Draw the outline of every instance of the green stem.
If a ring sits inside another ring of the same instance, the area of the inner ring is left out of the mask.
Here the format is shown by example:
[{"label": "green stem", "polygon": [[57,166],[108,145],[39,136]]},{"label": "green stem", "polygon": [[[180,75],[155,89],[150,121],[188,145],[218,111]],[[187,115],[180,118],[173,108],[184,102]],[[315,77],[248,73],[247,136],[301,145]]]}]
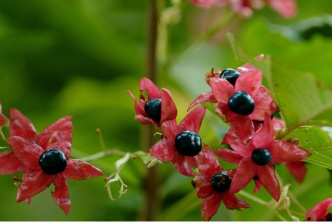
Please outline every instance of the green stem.
[{"label": "green stem", "polygon": [[[148,168],[145,175],[143,179],[143,202],[138,216],[138,220],[145,221],[155,220],[159,210],[160,196],[159,192],[160,180],[159,174],[157,172],[157,166],[152,168]],[[147,51],[147,72],[146,76],[153,82],[157,84],[158,80],[157,65],[157,53],[158,31],[159,14],[158,7],[163,1],[155,0],[148,0],[149,9],[148,12],[148,28]],[[154,129],[152,124],[142,127],[141,142],[141,146],[146,150],[154,144],[155,140],[153,134]]]},{"label": "green stem", "polygon": [[2,127],[1,126],[0,133],[0,140],[4,141],[4,142],[10,146],[9,142],[7,140],[2,131]]},{"label": "green stem", "polygon": [[283,217],[281,215],[277,210],[273,210],[276,215],[282,220],[285,221],[289,221],[287,220]]},{"label": "green stem", "polygon": [[98,129],[96,129],[96,133],[98,134],[98,138],[101,145],[102,150],[106,150],[107,149],[101,133],[101,131],[98,127]]},{"label": "green stem", "polygon": [[295,211],[290,210],[290,211],[292,214],[300,216],[305,217],[305,214],[304,213],[300,213]]},{"label": "green stem", "polygon": [[305,207],[300,203],[292,192],[288,191],[288,196],[289,196],[291,201],[303,212],[306,213],[306,211],[307,211]]},{"label": "green stem", "polygon": [[239,194],[260,204],[266,206],[267,204],[267,202],[259,198],[257,198],[257,197],[250,194],[245,191],[241,190],[241,191],[237,193]]},{"label": "green stem", "polygon": [[197,197],[196,190],[193,191],[179,201],[167,208],[162,215],[158,220],[169,221],[175,221],[179,220],[187,213],[194,209],[199,207],[201,203]]},{"label": "green stem", "polygon": [[109,150],[105,150],[98,153],[94,154],[93,155],[81,158],[81,160],[85,161],[89,161],[98,159],[104,157],[115,154],[118,155],[124,155],[127,153],[122,151],[121,151],[117,149],[107,149]]},{"label": "green stem", "polygon": [[168,61],[168,65],[174,62],[174,61],[178,61],[190,54],[191,52],[204,42],[210,38],[223,28],[230,24],[231,21],[235,18],[235,14],[234,13],[230,11],[230,12],[225,15],[226,16],[221,16],[220,20],[215,24],[210,27],[207,31],[205,31],[203,35],[202,35],[191,44],[185,49],[179,55],[174,57]]}]

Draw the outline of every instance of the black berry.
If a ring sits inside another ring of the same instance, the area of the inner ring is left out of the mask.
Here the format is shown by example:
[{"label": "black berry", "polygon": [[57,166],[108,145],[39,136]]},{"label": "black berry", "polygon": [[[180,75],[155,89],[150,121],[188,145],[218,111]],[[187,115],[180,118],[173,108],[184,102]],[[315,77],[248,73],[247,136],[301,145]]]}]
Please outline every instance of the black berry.
[{"label": "black berry", "polygon": [[232,180],[230,176],[228,174],[224,173],[217,173],[212,177],[211,182],[212,186],[215,191],[220,193],[223,192],[227,191],[229,188]]},{"label": "black berry", "polygon": [[159,122],[161,117],[161,99],[155,98],[151,98],[153,99],[150,99],[146,102],[144,107],[145,111],[149,117],[155,121],[155,122]]},{"label": "black berry", "polygon": [[51,149],[53,150],[46,151],[40,156],[39,160],[39,164],[44,173],[49,174],[47,175],[52,175],[60,173],[64,171],[67,165],[67,161],[64,153],[61,151],[57,149]]},{"label": "black berry", "polygon": [[262,166],[264,166],[270,163],[271,159],[271,155],[269,151],[267,149],[261,148],[257,148],[259,149],[255,149],[252,153],[252,159],[255,164]]},{"label": "black berry", "polygon": [[232,111],[238,114],[243,115],[247,115],[251,114],[254,110],[255,109],[255,105],[254,101],[249,94],[243,91],[237,91],[229,98],[228,102],[228,106],[230,109]]},{"label": "black berry", "polygon": [[223,70],[220,75],[220,78],[226,79],[228,81],[234,86],[237,79],[241,74],[241,73],[233,69],[229,68],[228,68],[224,70]]},{"label": "black berry", "polygon": [[328,221],[332,221],[332,213],[327,213],[325,217],[325,220]]},{"label": "black berry", "polygon": [[200,137],[197,133],[190,131],[182,131],[176,136],[175,141],[175,145],[176,149],[181,155],[188,156],[195,156],[201,151],[202,147],[202,141]]}]

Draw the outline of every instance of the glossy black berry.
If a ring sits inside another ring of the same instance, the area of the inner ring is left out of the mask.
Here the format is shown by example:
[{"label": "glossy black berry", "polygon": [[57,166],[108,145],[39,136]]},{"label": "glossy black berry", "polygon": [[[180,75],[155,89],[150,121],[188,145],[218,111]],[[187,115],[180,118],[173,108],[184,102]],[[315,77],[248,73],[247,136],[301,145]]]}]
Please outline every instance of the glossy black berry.
[{"label": "glossy black berry", "polygon": [[237,91],[229,98],[228,102],[228,106],[230,109],[232,111],[238,114],[243,115],[249,115],[253,112],[255,108],[255,104],[254,101],[249,94],[243,91]]},{"label": "glossy black berry", "polygon": [[195,156],[201,151],[202,147],[202,141],[200,137],[197,133],[190,131],[182,131],[176,136],[175,141],[175,145],[176,149],[181,155],[188,156]]},{"label": "glossy black berry", "polygon": [[269,151],[267,149],[261,148],[257,148],[259,149],[255,149],[252,153],[252,159],[255,164],[262,166],[264,166],[270,163],[271,159],[271,155]]},{"label": "glossy black berry", "polygon": [[211,182],[212,186],[215,191],[220,193],[223,192],[227,191],[229,188],[232,180],[230,176],[228,174],[224,173],[217,173],[212,177]]},{"label": "glossy black berry", "polygon": [[60,173],[64,171],[67,165],[67,161],[64,153],[61,151],[57,149],[51,149],[53,150],[46,151],[40,156],[39,160],[39,164],[44,173],[49,174],[47,175],[52,175]]},{"label": "glossy black berry", "polygon": [[237,79],[241,74],[241,73],[233,69],[229,68],[228,68],[226,69],[225,69],[221,72],[220,77],[221,78],[226,79],[228,81],[234,86]]},{"label": "glossy black berry", "polygon": [[155,122],[159,122],[161,117],[161,102],[162,100],[157,98],[153,98],[151,99],[150,99],[146,102],[144,107],[145,111],[149,117],[155,121]]}]

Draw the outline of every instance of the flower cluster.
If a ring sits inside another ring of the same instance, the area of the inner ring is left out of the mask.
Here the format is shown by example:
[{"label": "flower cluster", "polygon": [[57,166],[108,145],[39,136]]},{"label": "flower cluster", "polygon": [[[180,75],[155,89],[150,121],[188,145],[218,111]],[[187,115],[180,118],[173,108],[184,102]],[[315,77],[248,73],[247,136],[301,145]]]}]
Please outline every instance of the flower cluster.
[{"label": "flower cluster", "polygon": [[[225,204],[226,208],[239,210],[250,207],[247,203],[235,196],[235,194],[246,187],[253,179],[256,185],[254,191],[256,192],[263,186],[277,202],[280,198],[281,190],[274,165],[278,163],[285,163],[298,182],[302,182],[306,173],[306,169],[302,161],[312,154],[291,140],[279,140],[275,139],[276,132],[284,128],[282,120],[273,116],[278,109],[277,105],[273,100],[268,89],[261,84],[263,76],[260,70],[248,63],[236,69],[212,70],[204,76],[207,83],[211,88],[211,92],[201,94],[191,103],[188,109],[189,112],[178,125],[176,119],[176,109],[170,93],[165,89],[159,90],[156,85],[144,77],[140,83],[141,98],[139,106],[132,93],[128,92],[134,99],[136,117],[142,124],[152,123],[158,126],[163,137],[149,149],[149,153],[156,158],[165,162],[171,161],[175,169],[184,176],[194,177],[193,182],[198,197],[202,199],[202,215],[204,220],[209,220],[217,211],[221,202]],[[206,111],[204,103],[214,103],[215,112],[221,119],[230,124],[229,130],[226,134],[221,143],[228,144],[231,148],[220,148],[213,151],[207,144],[203,143],[198,133]],[[235,169],[224,170],[218,161],[218,157],[225,161],[238,164]],[[145,92],[149,96],[142,96]],[[158,99],[158,102],[149,102]],[[263,55],[256,58],[261,59]]]},{"label": "flower cluster", "polygon": [[[14,174],[24,169],[22,179],[15,179],[21,181],[17,196],[17,202],[25,201],[30,205],[31,198],[41,192],[53,183],[56,191],[52,191],[52,196],[57,205],[68,215],[71,205],[67,183],[66,179],[75,180],[80,180],[87,179],[103,175],[102,171],[86,162],[78,159],[70,159],[71,148],[72,144],[72,134],[73,126],[71,121],[72,116],[63,117],[47,127],[38,135],[31,121],[16,109],[10,109],[9,137],[7,139],[3,138],[10,146],[11,150],[4,151],[0,153],[0,175],[7,175]],[[1,127],[7,124],[7,118],[2,114],[0,114],[0,121]]]},{"label": "flower cluster", "polygon": [[234,13],[236,13],[244,17],[249,17],[252,15],[253,11],[262,8],[267,4],[275,11],[285,18],[290,18],[294,17],[297,11],[297,6],[295,0],[189,0],[194,4],[198,6],[206,8],[217,7],[224,7],[228,5],[230,6]]}]

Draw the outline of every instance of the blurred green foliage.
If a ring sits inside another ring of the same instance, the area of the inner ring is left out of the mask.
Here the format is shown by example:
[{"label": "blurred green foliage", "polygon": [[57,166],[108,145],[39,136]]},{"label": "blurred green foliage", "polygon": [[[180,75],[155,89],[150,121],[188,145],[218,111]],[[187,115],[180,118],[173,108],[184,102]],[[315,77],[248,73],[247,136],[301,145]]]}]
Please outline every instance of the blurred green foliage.
[{"label": "blurred green foliage", "polygon": [[[67,115],[73,115],[74,132],[72,158],[80,158],[102,151],[95,129],[100,128],[106,144],[108,148],[116,148],[130,152],[148,149],[140,146],[140,125],[134,118],[133,99],[125,92],[129,90],[139,97],[138,83],[140,78],[146,75],[147,37],[148,1],[70,0],[0,0],[0,101],[6,116],[10,107],[16,107],[33,122],[38,132],[61,117]],[[243,64],[235,58],[230,45],[225,38],[225,31],[232,31],[236,38],[252,55],[269,54],[296,70],[312,73],[328,86],[332,88],[332,80],[330,70],[332,43],[329,35],[312,27],[296,29],[300,21],[316,16],[329,15],[332,4],[330,0],[322,0],[317,4],[310,0],[300,0],[298,16],[290,20],[286,20],[267,7],[254,13],[253,17],[249,19],[235,18],[229,25],[206,42],[195,48],[183,57],[168,64],[161,64],[158,86],[170,89],[178,109],[178,121],[185,116],[187,107],[196,96],[210,90],[204,80],[204,74],[215,68],[237,67]],[[67,217],[52,199],[50,193],[52,186],[33,198],[29,207],[24,203],[17,204],[15,199],[17,190],[12,179],[13,175],[0,177],[1,203],[0,220],[136,220],[142,206],[142,180],[145,169],[140,159],[132,160],[123,168],[121,176],[129,188],[127,194],[114,202],[109,199],[103,178],[96,178],[85,181],[68,181],[72,207]],[[179,175],[169,163],[165,163],[157,169],[163,179],[161,186],[161,206],[158,220],[201,220],[200,199],[192,195],[193,190],[189,178]],[[223,11],[219,9],[208,10],[192,6],[186,0],[182,0],[181,7],[182,11],[179,22],[168,26],[169,41],[167,53],[170,58],[177,56],[187,48],[207,26],[208,20],[222,15]],[[308,163],[308,174],[303,184],[299,186],[284,166],[280,164],[275,167],[283,182],[292,184],[291,191],[298,195],[300,202],[309,209],[319,201],[331,196],[330,188],[328,184],[329,171]],[[243,212],[229,211],[221,204],[220,209],[212,220],[278,220],[273,212],[243,197],[253,208]],[[202,140],[217,148],[228,126],[208,112],[201,129]],[[122,156],[111,156],[90,162],[103,170],[106,177],[114,171],[114,162]],[[298,39],[291,38],[289,34],[300,35],[305,30],[311,30],[310,38]],[[263,188],[257,195],[269,202],[269,196]],[[312,178],[323,182],[310,189]],[[332,113],[326,113],[322,118],[332,120]],[[254,183],[250,183],[246,191],[252,192]],[[221,161],[226,169],[234,166]],[[165,1],[164,7],[170,7],[169,1]],[[113,194],[120,188],[114,185]],[[14,175],[20,177],[21,173]]]}]

